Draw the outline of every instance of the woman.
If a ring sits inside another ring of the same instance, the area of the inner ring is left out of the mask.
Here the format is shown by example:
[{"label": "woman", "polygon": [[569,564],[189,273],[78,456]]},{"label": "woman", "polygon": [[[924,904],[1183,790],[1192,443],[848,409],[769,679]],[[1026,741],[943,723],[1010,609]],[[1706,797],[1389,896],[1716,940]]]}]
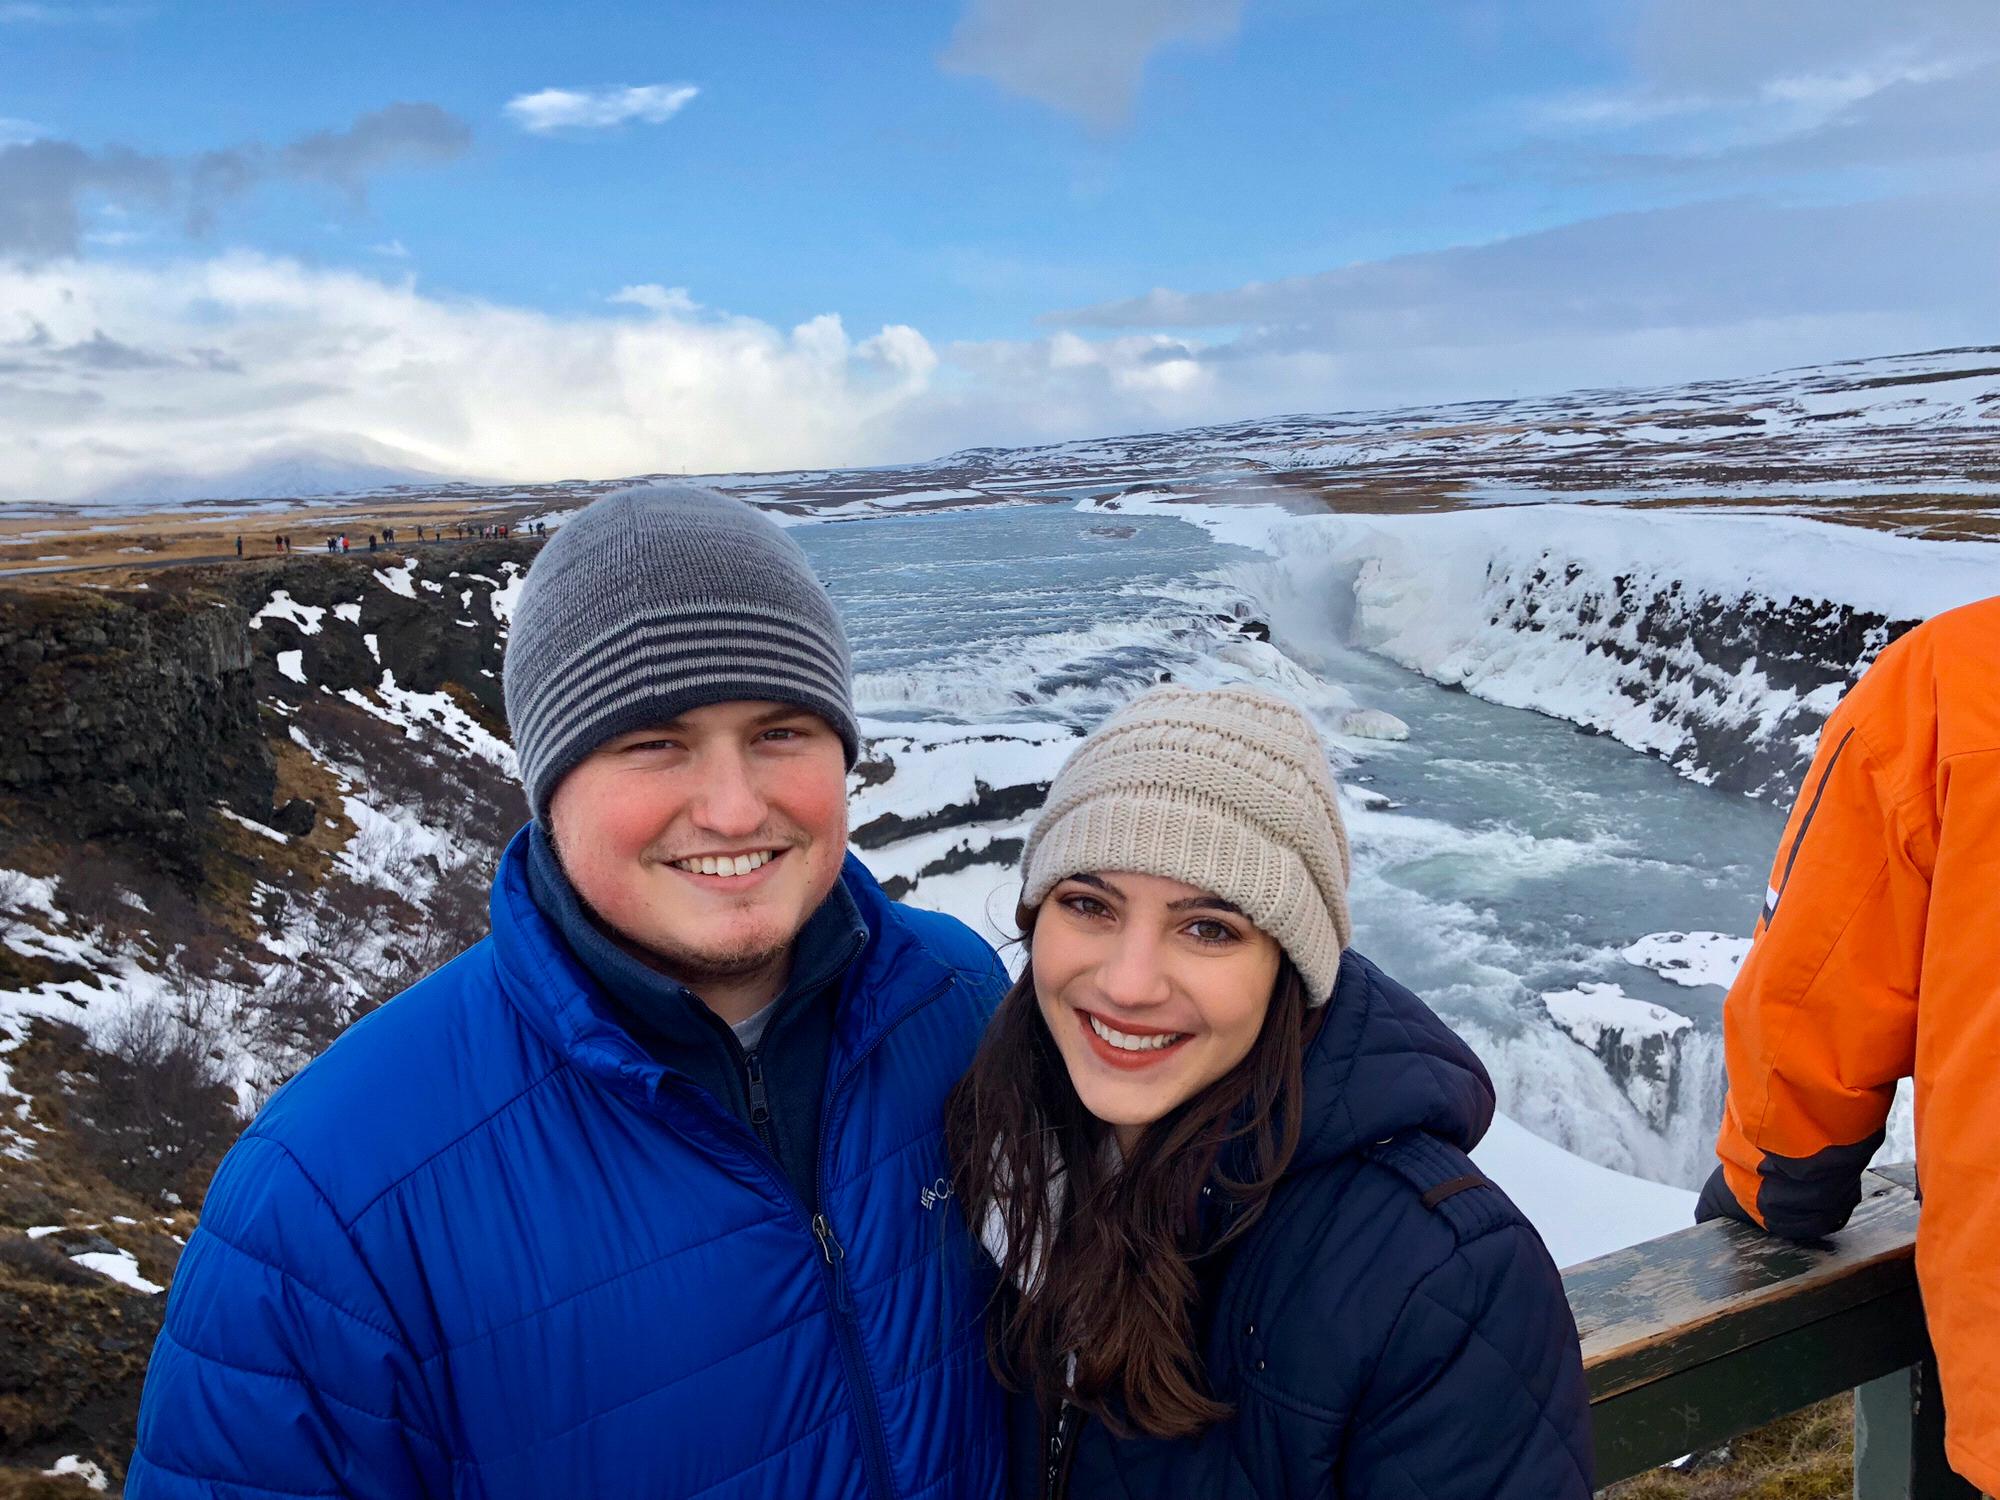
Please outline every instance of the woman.
[{"label": "woman", "polygon": [[1025,848],[1022,924],[1031,955],[949,1105],[955,1190],[1002,1272],[990,1330],[994,1366],[1014,1396],[1013,1494],[1025,1497],[1522,1497],[1587,1497],[1591,1489],[1587,1405],[1575,1330],[1556,1270],[1533,1228],[1465,1156],[1492,1119],[1492,1086],[1474,1054],[1416,998],[1347,947],[1348,847],[1322,744],[1297,708],[1251,690],[1159,688],[1134,700],[1079,746],[1059,774]]}]

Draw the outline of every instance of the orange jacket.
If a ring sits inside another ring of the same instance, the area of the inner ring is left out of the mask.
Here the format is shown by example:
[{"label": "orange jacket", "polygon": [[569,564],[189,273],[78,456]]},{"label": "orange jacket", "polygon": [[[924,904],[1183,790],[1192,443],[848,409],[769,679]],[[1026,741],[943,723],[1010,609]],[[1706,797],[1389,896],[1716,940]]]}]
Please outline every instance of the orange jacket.
[{"label": "orange jacket", "polygon": [[1981,1488],[2000,1495],[2000,991],[2000,597],[1941,614],[1887,648],[1830,716],[1779,847],[1756,937],[1724,1009],[1729,1092],[1717,1149],[1722,1163],[1702,1197],[1702,1217],[1731,1212],[1791,1238],[1818,1238],[1844,1225],[1859,1197],[1859,1176],[1879,1145],[1898,1079],[1913,1075],[1921,1207],[1916,1264],[1946,1398],[1949,1461]]}]

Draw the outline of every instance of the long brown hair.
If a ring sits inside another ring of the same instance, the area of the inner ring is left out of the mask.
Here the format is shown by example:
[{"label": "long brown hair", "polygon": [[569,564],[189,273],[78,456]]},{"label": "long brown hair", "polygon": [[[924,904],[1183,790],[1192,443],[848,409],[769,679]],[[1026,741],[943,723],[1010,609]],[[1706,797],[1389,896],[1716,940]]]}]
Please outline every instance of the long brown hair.
[{"label": "long brown hair", "polygon": [[[1238,1239],[1258,1218],[1298,1145],[1303,1052],[1310,1021],[1303,984],[1288,957],[1282,959],[1258,1039],[1235,1068],[1144,1130],[1129,1157],[1115,1162],[1107,1150],[1112,1128],[1085,1109],[1043,1019],[1029,970],[1006,993],[970,1067],[947,1101],[947,1144],[956,1192],[974,1234],[991,1238],[989,1223],[1004,1232],[1001,1285],[989,1314],[989,1359],[1003,1385],[1032,1392],[1045,1412],[1066,1399],[1121,1432],[1130,1427],[1156,1437],[1190,1436],[1230,1413],[1206,1388],[1195,1336],[1196,1259]],[[1228,1224],[1210,1244],[1197,1243],[1203,1188],[1222,1196]]]}]

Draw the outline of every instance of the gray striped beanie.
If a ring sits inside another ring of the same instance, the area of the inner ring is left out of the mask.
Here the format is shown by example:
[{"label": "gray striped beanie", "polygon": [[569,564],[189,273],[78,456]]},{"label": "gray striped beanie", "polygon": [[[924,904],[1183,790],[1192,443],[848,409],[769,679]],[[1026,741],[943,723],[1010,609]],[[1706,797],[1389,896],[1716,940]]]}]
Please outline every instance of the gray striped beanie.
[{"label": "gray striped beanie", "polygon": [[1063,878],[1082,873],[1126,871],[1180,881],[1230,901],[1284,949],[1301,974],[1311,1006],[1328,1000],[1351,929],[1347,892],[1351,854],[1324,746],[1304,712],[1280,698],[1242,686],[1203,690],[1167,685],[1139,695],[1108,718],[1074,750],[1057,775],[1024,847],[1022,908],[1032,911]]},{"label": "gray striped beanie", "polygon": [[561,778],[606,741],[713,703],[764,700],[796,704],[822,717],[840,735],[850,767],[859,753],[859,735],[852,703],[850,650],[836,608],[796,542],[766,516],[741,500],[689,483],[623,489],[594,501],[557,529],[530,567],[514,610],[506,649],[503,683],[506,711],[533,815],[546,824],[550,799]]}]

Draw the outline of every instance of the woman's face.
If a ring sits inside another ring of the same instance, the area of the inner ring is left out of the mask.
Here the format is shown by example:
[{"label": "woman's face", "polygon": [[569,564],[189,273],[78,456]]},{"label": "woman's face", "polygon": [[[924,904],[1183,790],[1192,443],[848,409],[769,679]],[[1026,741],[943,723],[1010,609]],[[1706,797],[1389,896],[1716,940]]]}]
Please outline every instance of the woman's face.
[{"label": "woman's face", "polygon": [[1071,876],[1055,886],[1036,914],[1030,965],[1038,1004],[1084,1107],[1114,1128],[1122,1148],[1129,1151],[1141,1130],[1228,1073],[1248,1054],[1261,1029],[1280,962],[1280,946],[1227,901],[1179,881],[1134,873],[1103,872]]}]

